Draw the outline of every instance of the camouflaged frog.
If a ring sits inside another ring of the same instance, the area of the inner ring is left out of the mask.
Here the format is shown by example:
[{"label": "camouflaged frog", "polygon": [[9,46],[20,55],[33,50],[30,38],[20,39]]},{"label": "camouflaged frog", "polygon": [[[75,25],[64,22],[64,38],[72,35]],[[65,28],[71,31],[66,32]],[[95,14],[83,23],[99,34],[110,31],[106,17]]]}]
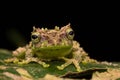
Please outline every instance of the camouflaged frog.
[{"label": "camouflaged frog", "polygon": [[90,59],[87,53],[81,48],[79,43],[77,41],[73,40],[74,36],[74,32],[71,27],[70,24],[67,25],[60,28],[56,26],[55,25],[55,29],[39,28],[37,28],[33,27],[33,32],[31,34],[31,40],[29,44],[24,47],[20,47],[13,51],[13,56],[15,57],[8,59],[6,59],[5,62],[11,62],[19,64],[27,64],[31,62],[36,62],[43,66],[44,67],[49,67],[50,65],[51,64],[47,64],[46,61],[59,60],[64,60],[65,62],[65,63],[56,67],[60,70],[62,70],[71,64],[75,64],[73,65],[75,66],[77,71],[80,72],[81,70],[79,63],[93,62],[97,62],[93,59]]}]

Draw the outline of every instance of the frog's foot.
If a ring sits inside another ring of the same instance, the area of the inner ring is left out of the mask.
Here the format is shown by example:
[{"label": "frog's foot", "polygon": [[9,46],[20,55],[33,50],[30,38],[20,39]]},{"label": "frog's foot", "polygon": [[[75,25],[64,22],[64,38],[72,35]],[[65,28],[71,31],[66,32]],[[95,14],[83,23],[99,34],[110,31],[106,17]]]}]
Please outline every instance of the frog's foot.
[{"label": "frog's foot", "polygon": [[90,57],[86,57],[80,62],[84,64],[91,63],[99,63],[97,60],[93,59],[90,58]]},{"label": "frog's foot", "polygon": [[82,71],[82,70],[79,65],[78,61],[74,59],[70,59],[62,57],[61,59],[65,60],[65,63],[60,66],[58,66],[56,67],[60,70],[62,70],[68,66],[73,63],[76,68],[76,69],[78,72]]},{"label": "frog's foot", "polygon": [[38,63],[44,67],[49,67],[50,65],[45,63],[45,62],[40,61],[38,58],[29,58],[25,60],[23,60],[20,62],[17,63],[19,64],[23,64],[21,65],[26,64],[27,64],[31,62],[35,62]]},{"label": "frog's foot", "polygon": [[44,62],[40,61],[35,61],[40,64],[45,68],[50,66],[50,65]]},{"label": "frog's foot", "polygon": [[4,62],[9,63],[13,63],[11,62],[15,63],[18,63],[20,60],[17,58],[12,58],[8,59],[5,59]]}]

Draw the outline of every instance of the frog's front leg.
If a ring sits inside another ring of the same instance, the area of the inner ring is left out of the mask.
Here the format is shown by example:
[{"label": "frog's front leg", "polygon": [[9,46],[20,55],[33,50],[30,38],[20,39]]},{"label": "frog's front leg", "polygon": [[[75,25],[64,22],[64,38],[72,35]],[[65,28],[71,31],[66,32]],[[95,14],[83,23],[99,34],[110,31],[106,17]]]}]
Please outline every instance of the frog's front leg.
[{"label": "frog's front leg", "polygon": [[42,61],[38,58],[32,57],[28,57],[30,58],[27,58],[23,60],[20,62],[17,63],[19,64],[23,64],[21,65],[26,64],[27,64],[31,62],[35,62],[38,63],[44,67],[49,67],[50,65],[45,63],[45,62]]},{"label": "frog's front leg", "polygon": [[13,63],[22,65],[27,64],[31,62],[35,62],[38,63],[44,67],[49,67],[49,64],[47,64],[39,59],[40,58],[34,57],[34,54],[33,54],[31,49],[28,47],[20,47],[14,51],[13,52],[13,58],[3,60],[8,63]]},{"label": "frog's front leg", "polygon": [[24,47],[20,47],[18,48],[14,51],[12,52],[12,56],[14,57],[3,60],[7,63],[13,63],[11,62],[16,63],[17,63],[24,59],[25,59],[25,53],[27,49]]},{"label": "frog's front leg", "polygon": [[47,64],[38,58],[33,56],[35,55],[33,54],[31,49],[28,49],[26,52],[25,56],[25,60],[24,58],[21,62],[18,62],[18,64],[27,64],[31,62],[35,62],[38,63],[44,67],[49,67],[49,64]]},{"label": "frog's front leg", "polygon": [[60,66],[58,66],[56,67],[60,70],[62,70],[68,66],[73,63],[79,73],[81,70],[81,69],[79,65],[79,62],[78,61],[74,59],[70,59],[63,57],[59,58],[65,60],[65,63]]}]

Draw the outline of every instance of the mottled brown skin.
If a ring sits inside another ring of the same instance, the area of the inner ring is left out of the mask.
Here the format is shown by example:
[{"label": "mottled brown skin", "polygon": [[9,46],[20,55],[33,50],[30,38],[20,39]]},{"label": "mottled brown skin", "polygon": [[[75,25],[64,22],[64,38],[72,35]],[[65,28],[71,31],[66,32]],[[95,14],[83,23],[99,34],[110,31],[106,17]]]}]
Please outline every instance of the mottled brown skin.
[{"label": "mottled brown skin", "polygon": [[27,64],[33,61],[38,63],[42,65],[44,67],[48,67],[51,65],[44,63],[47,61],[58,60],[62,59],[65,60],[65,63],[60,66],[58,66],[56,67],[60,70],[62,70],[71,64],[75,64],[73,65],[75,66],[77,71],[80,72],[81,70],[79,63],[96,62],[96,60],[90,59],[86,52],[81,48],[79,43],[77,41],[73,40],[74,36],[74,32],[71,27],[69,23],[68,25],[64,26],[59,29],[60,28],[56,26],[55,29],[39,28],[37,28],[33,27],[33,32],[31,34],[31,40],[29,44],[24,47],[20,47],[14,51],[13,50],[13,55],[14,57],[10,59],[4,60],[7,62],[11,62],[19,64]]}]

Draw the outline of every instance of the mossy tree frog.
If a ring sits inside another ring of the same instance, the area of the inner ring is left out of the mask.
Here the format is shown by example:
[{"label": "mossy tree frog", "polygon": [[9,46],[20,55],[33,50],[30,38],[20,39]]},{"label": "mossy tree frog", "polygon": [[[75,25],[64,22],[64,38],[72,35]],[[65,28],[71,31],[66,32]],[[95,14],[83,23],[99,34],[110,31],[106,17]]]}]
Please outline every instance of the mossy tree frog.
[{"label": "mossy tree frog", "polygon": [[39,28],[37,28],[33,27],[33,31],[31,33],[31,40],[29,44],[23,47],[20,47],[13,51],[13,56],[15,57],[8,59],[6,59],[5,62],[11,62],[19,64],[27,64],[31,62],[36,62],[43,66],[44,67],[49,67],[50,65],[45,62],[47,61],[57,60],[61,60],[61,59],[65,61],[65,63],[56,67],[60,70],[64,70],[63,69],[71,64],[74,64],[75,67],[78,72],[82,70],[81,69],[79,63],[84,62],[96,62],[96,60],[92,59],[91,60],[86,52],[85,52],[77,41],[73,40],[74,36],[74,32],[70,25],[70,24],[67,25],[60,28],[56,26],[55,25],[55,29]]}]

